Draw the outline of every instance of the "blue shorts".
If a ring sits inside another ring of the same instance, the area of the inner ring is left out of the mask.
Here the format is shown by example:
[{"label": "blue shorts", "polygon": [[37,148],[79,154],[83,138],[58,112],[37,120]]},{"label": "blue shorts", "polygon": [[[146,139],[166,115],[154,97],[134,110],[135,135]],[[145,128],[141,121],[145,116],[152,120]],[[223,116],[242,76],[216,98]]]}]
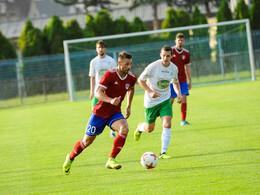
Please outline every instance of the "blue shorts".
[{"label": "blue shorts", "polygon": [[[187,82],[182,82],[184,83],[180,83],[180,88],[182,96],[185,95],[189,96],[187,95],[189,95],[189,91]],[[174,84],[170,83],[171,94],[170,98],[176,98],[177,96],[176,91],[175,93],[173,85]]]},{"label": "blue shorts", "polygon": [[103,118],[96,115],[92,113],[88,123],[86,127],[85,135],[93,136],[98,135],[102,133],[106,125],[110,127],[112,130],[111,124],[117,120],[121,119],[125,119],[126,120],[124,116],[123,116],[121,112],[119,112],[113,115],[108,118]]}]

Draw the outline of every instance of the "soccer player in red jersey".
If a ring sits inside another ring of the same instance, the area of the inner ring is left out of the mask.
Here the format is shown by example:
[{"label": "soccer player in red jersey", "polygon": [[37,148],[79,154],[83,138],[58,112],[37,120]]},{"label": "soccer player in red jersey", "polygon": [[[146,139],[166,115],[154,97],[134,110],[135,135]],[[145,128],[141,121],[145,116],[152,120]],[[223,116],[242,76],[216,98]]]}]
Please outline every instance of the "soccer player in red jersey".
[{"label": "soccer player in red jersey", "polygon": [[[116,162],[115,159],[123,147],[128,133],[129,129],[126,119],[130,116],[131,112],[131,105],[134,94],[134,86],[137,79],[135,75],[130,72],[131,67],[132,63],[132,55],[124,51],[119,53],[118,58],[118,64],[117,68],[109,69],[104,75],[100,81],[98,88],[95,94],[96,98],[100,100],[98,102],[94,107],[90,118],[86,128],[85,135],[82,140],[78,141],[75,146],[72,152],[66,156],[66,159],[63,166],[63,170],[65,174],[70,174],[71,165],[75,157],[79,155],[83,150],[93,143],[97,135],[102,133],[106,125],[112,129],[118,132],[118,134],[114,141],[112,151],[109,159],[106,164],[107,169],[120,169],[121,165]],[[124,117],[121,112],[121,104],[124,99],[127,93],[127,99],[126,116]]]},{"label": "soccer player in red jersey", "polygon": [[[187,97],[192,86],[191,82],[190,55],[189,51],[183,48],[185,42],[184,38],[184,34],[180,33],[177,33],[175,41],[176,45],[172,48],[173,52],[173,56],[171,60],[178,68],[178,77],[180,85],[182,97],[181,106],[181,126],[191,124],[186,121],[187,107]],[[171,102],[173,105],[174,100],[177,96],[171,83]],[[187,84],[187,80],[188,78],[188,82]]]}]

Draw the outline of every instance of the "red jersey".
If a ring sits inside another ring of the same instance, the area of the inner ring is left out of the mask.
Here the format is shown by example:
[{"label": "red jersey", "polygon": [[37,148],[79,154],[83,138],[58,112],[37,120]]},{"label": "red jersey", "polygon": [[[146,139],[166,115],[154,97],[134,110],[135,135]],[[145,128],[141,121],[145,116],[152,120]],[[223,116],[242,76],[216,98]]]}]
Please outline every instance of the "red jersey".
[{"label": "red jersey", "polygon": [[172,47],[173,52],[173,56],[171,60],[171,62],[175,64],[178,68],[178,78],[180,83],[186,82],[187,81],[186,76],[185,69],[184,65],[190,65],[190,55],[189,51],[183,48],[181,51],[178,51],[176,47]]},{"label": "red jersey", "polygon": [[136,76],[132,73],[130,72],[123,78],[122,79],[118,72],[116,67],[112,69],[108,70],[103,76],[99,83],[99,85],[107,89],[104,92],[106,95],[112,98],[121,96],[121,101],[118,106],[115,106],[109,103],[104,102],[99,100],[97,104],[95,105],[93,109],[93,113],[98,116],[103,118],[107,118],[118,112],[121,112],[121,104],[128,90],[134,86],[137,80]]}]

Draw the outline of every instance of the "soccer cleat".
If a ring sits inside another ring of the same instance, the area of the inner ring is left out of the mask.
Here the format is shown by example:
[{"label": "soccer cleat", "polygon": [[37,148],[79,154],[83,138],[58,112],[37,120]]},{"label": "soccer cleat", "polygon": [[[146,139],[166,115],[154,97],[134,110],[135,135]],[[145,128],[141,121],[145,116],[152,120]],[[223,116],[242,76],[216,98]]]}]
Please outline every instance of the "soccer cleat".
[{"label": "soccer cleat", "polygon": [[66,159],[63,165],[63,172],[67,175],[70,173],[71,165],[73,161],[71,161],[69,157],[71,155],[67,154]]},{"label": "soccer cleat", "polygon": [[142,124],[140,123],[139,123],[136,130],[135,129],[134,136],[134,140],[137,141],[140,139],[142,131],[141,133],[139,130],[139,126]]},{"label": "soccer cleat", "polygon": [[185,120],[180,122],[182,123],[179,125],[183,126],[186,125],[190,125],[190,123],[189,123]]},{"label": "soccer cleat", "polygon": [[117,170],[121,168],[121,165],[116,162],[114,158],[109,158],[109,159],[106,164],[106,168],[109,169],[117,169]]},{"label": "soccer cleat", "polygon": [[115,138],[116,137],[115,132],[116,131],[112,130],[110,132],[110,136],[111,138]]},{"label": "soccer cleat", "polygon": [[173,158],[165,153],[160,153],[160,154],[159,158],[162,159],[168,159]]}]

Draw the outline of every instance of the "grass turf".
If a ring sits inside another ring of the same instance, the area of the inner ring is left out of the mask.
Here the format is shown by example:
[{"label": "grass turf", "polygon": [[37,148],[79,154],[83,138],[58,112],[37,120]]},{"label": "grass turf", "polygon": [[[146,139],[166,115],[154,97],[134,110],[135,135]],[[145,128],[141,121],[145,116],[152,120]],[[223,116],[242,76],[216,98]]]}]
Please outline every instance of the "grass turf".
[{"label": "grass turf", "polygon": [[91,101],[84,101],[72,103],[68,101],[51,102],[0,109],[0,152],[1,156],[0,165],[0,194],[47,194],[51,193],[70,194],[113,194],[213,194],[256,194],[260,192],[259,178],[260,144],[260,91],[260,81],[243,82],[196,87],[191,90],[191,94],[188,98],[188,111],[187,120],[193,125],[180,127],[180,105],[174,104],[173,108],[174,114],[172,129],[172,137],[168,153],[175,158],[164,160],[159,160],[159,164],[155,169],[149,170],[144,169],[140,163],[140,157],[144,152],[151,151],[159,154],[161,142],[161,120],[157,118],[155,131],[150,134],[144,132],[139,142],[133,141],[133,134],[138,123],[144,120],[143,94],[136,94],[133,101],[132,114],[128,121],[130,130],[125,146],[116,159],[123,167],[119,170],[106,170],[105,164],[111,152],[113,141],[109,136],[109,128],[104,129],[104,133],[97,137],[94,143],[75,159],[70,175],[66,176],[62,171],[62,167],[66,154],[71,152],[75,143],[83,137],[85,128],[91,111]]}]

